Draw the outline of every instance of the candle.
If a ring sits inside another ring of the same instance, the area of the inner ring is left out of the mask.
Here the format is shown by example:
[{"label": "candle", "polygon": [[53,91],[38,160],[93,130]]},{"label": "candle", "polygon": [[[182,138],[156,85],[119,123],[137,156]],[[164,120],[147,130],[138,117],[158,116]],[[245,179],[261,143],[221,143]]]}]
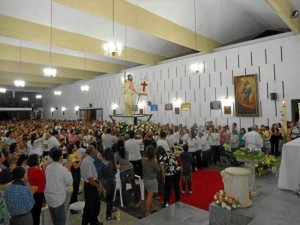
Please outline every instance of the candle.
[{"label": "candle", "polygon": [[282,107],[286,107],[286,101],[282,101]]}]

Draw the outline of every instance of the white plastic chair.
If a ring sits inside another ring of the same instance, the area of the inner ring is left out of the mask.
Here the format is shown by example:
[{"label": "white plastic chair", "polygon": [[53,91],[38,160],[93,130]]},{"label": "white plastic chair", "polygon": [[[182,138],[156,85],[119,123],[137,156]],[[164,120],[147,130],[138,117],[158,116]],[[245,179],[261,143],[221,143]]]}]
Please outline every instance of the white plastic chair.
[{"label": "white plastic chair", "polygon": [[48,205],[46,204],[43,208],[42,206],[40,218],[40,223],[41,225],[45,225],[45,210],[48,210]]},{"label": "white plastic chair", "polygon": [[122,186],[120,176],[120,172],[118,168],[116,175],[115,174],[115,179],[116,183],[115,188],[113,201],[115,201],[116,193],[118,190],[120,194],[120,199],[121,207],[123,207],[122,191]]},{"label": "white plastic chair", "polygon": [[69,205],[67,218],[66,225],[68,225],[69,221],[70,211],[72,210],[77,211],[81,211],[81,214],[83,214],[83,210],[85,206],[85,202],[81,201],[77,201],[79,202],[71,203],[73,204]]},{"label": "white plastic chair", "polygon": [[[144,188],[143,178],[142,180],[141,177],[139,175],[135,175],[136,184],[140,186],[141,201],[142,200],[144,200],[145,193]],[[127,183],[126,186],[126,190],[128,190],[132,189],[132,187],[130,183]]]}]

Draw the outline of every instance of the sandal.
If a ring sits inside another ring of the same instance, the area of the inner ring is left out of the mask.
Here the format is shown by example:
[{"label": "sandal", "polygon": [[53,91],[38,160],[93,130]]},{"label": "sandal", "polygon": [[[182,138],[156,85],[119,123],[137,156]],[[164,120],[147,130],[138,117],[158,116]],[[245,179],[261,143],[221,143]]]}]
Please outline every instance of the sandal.
[{"label": "sandal", "polygon": [[116,220],[116,217],[114,216],[108,216],[107,215],[106,220]]}]

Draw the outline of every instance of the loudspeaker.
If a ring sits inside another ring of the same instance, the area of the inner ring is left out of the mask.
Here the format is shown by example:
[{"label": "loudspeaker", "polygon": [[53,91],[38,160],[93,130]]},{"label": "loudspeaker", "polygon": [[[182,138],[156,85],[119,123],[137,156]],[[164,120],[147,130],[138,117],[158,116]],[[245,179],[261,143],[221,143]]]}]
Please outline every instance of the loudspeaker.
[{"label": "loudspeaker", "polygon": [[92,107],[92,104],[90,102],[89,107]]},{"label": "loudspeaker", "polygon": [[270,96],[271,100],[277,100],[277,93],[270,93]]},{"label": "loudspeaker", "polygon": [[58,110],[58,107],[57,107],[54,109]]}]

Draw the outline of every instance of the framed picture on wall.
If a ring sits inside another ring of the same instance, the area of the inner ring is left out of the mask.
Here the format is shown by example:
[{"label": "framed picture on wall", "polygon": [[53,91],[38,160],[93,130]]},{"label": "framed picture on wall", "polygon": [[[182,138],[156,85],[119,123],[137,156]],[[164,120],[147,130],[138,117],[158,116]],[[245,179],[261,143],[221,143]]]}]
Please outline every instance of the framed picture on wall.
[{"label": "framed picture on wall", "polygon": [[158,111],[158,107],[157,104],[152,104],[150,108],[151,108],[151,111]]},{"label": "framed picture on wall", "polygon": [[245,117],[258,117],[259,115],[259,102],[258,89],[257,74],[250,74],[252,75],[238,76],[234,77],[235,98],[236,116]]},{"label": "framed picture on wall", "polygon": [[222,104],[221,101],[211,101],[210,104],[210,109],[213,110],[221,110],[222,108],[221,109]]},{"label": "framed picture on wall", "polygon": [[181,109],[184,110],[190,110],[191,108],[191,104],[189,103],[182,103],[181,105]]},{"label": "framed picture on wall", "polygon": [[180,115],[180,107],[175,107],[174,111],[175,115]]},{"label": "framed picture on wall", "polygon": [[231,106],[224,106],[224,115],[231,115],[232,111]]},{"label": "framed picture on wall", "polygon": [[165,104],[165,110],[173,110],[173,106],[172,103],[169,103]]}]

